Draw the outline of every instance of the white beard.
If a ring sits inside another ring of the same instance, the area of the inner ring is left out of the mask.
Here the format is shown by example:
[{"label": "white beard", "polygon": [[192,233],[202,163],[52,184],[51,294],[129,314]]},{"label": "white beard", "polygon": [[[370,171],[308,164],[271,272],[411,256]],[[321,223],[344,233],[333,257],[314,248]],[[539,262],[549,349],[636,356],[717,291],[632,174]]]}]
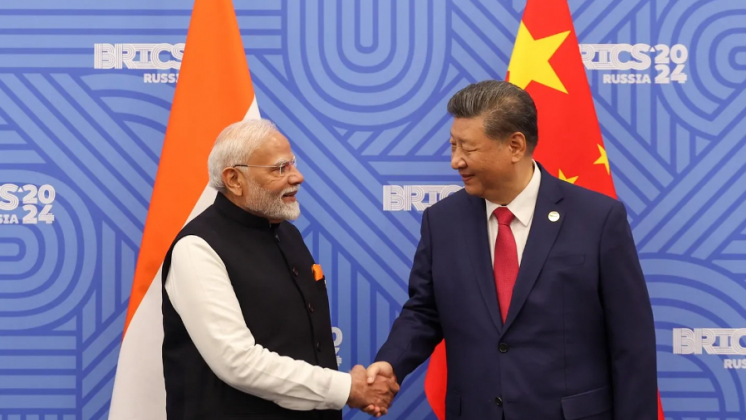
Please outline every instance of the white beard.
[{"label": "white beard", "polygon": [[248,189],[248,194],[244,203],[247,209],[254,213],[263,215],[266,218],[272,220],[296,220],[300,215],[300,207],[298,201],[286,203],[282,200],[283,195],[298,191],[298,186],[288,188],[277,194],[271,192],[262,188],[255,182],[249,180],[247,185]]}]

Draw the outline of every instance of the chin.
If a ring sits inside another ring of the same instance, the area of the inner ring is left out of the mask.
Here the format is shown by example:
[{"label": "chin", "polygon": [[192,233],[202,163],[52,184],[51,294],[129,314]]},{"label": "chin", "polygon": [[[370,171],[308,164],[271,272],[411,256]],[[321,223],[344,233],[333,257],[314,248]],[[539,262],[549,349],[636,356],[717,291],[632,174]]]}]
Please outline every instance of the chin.
[{"label": "chin", "polygon": [[298,201],[294,202],[286,208],[285,215],[285,220],[291,221],[299,218],[301,213],[300,207]]},{"label": "chin", "polygon": [[296,213],[289,214],[286,220],[291,221],[297,220],[300,216],[300,211],[299,211]]},{"label": "chin", "polygon": [[465,184],[464,189],[469,195],[480,197],[483,197],[483,189],[474,186],[466,185]]}]

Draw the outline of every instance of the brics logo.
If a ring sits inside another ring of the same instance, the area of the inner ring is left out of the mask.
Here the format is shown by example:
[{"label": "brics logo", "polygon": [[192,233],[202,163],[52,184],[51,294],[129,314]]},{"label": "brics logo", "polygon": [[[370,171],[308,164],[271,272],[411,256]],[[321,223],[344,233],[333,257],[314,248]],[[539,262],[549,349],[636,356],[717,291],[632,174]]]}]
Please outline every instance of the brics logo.
[{"label": "brics logo", "polygon": [[657,84],[668,84],[672,82],[683,83],[687,82],[687,75],[684,71],[688,56],[688,49],[683,44],[677,44],[670,46],[663,44],[651,45],[639,43],[634,45],[628,44],[579,44],[580,50],[583,63],[588,70],[644,71],[650,69],[654,63],[654,68],[657,73],[652,80],[649,73],[606,74],[601,77],[604,84],[649,84],[653,82]]},{"label": "brics logo", "polygon": [[[743,345],[741,340],[746,336],[746,328],[733,329],[725,328],[697,328],[693,329],[681,328],[677,328],[673,330],[673,353],[683,355],[699,355],[705,353],[709,355],[746,355],[746,346]],[[746,369],[746,359],[723,359],[725,369]]]},{"label": "brics logo", "polygon": [[32,184],[20,185],[7,183],[0,185],[0,225],[34,224],[43,223],[50,224],[55,221],[55,217],[52,213],[53,204],[56,197],[56,190],[52,185],[46,184],[38,186]]},{"label": "brics logo", "polygon": [[[179,70],[183,56],[185,43],[174,44],[160,43],[118,44],[96,43],[94,47],[94,69],[101,69],[105,70],[118,69],[151,70],[167,71],[172,70]],[[178,79],[178,73],[144,73],[143,78],[144,83],[176,83]]]},{"label": "brics logo", "polygon": [[463,188],[462,186],[454,185],[406,185],[402,186],[396,185],[385,185],[383,188],[383,211],[410,211],[414,209],[418,211],[423,211],[428,207]]}]

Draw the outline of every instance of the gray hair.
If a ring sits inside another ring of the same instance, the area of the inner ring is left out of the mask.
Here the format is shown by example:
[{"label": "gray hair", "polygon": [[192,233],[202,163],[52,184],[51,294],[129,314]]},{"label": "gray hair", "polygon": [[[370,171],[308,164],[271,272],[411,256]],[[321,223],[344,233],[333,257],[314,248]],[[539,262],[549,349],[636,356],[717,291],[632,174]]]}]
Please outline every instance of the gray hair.
[{"label": "gray hair", "polygon": [[222,178],[222,173],[225,168],[238,164],[245,164],[249,159],[252,153],[258,148],[274,133],[279,131],[271,121],[264,119],[258,120],[246,120],[233,123],[222,130],[215,142],[208,159],[209,185],[222,193],[227,190]]},{"label": "gray hair", "polygon": [[516,132],[521,132],[525,136],[529,153],[533,152],[538,142],[537,110],[533,100],[526,91],[508,82],[502,81],[488,80],[469,85],[455,94],[449,101],[447,107],[449,114],[459,118],[474,118],[484,115],[485,134],[493,140],[503,140],[508,136]]}]

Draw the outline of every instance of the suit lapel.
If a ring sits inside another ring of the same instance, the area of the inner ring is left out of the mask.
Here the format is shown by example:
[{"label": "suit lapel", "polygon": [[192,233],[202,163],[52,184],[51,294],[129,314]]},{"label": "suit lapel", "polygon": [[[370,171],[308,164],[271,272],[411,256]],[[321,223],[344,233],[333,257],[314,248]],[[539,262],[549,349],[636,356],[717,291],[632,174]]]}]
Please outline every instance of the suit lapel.
[{"label": "suit lapel", "polygon": [[485,200],[477,197],[466,195],[469,205],[469,210],[465,218],[465,225],[463,240],[464,248],[468,254],[474,270],[474,277],[478,283],[482,297],[492,320],[499,333],[502,328],[502,322],[498,305],[497,295],[490,253]]},{"label": "suit lapel", "polygon": [[[549,253],[557,237],[566,214],[559,202],[562,198],[560,181],[549,174],[541,167],[541,182],[534,214],[526,245],[524,251],[505,324],[503,331],[507,330],[515,319],[525,303],[543,267]],[[553,210],[559,213],[559,219],[553,222],[548,217]]]}]

